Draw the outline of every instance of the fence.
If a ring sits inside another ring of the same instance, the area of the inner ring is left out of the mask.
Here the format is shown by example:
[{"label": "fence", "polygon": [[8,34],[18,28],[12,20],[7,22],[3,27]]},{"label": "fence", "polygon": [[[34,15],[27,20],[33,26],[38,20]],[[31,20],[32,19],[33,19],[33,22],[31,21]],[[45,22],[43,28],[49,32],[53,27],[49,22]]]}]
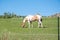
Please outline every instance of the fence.
[{"label": "fence", "polygon": [[60,25],[59,18],[58,16],[58,40],[60,40],[60,34],[59,29],[60,31],[60,27],[59,23]]}]

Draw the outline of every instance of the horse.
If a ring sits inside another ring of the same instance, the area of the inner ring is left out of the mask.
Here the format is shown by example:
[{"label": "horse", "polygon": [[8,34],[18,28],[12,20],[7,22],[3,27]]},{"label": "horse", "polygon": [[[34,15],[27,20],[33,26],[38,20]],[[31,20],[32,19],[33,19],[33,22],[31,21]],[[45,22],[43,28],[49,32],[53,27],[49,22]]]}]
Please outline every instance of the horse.
[{"label": "horse", "polygon": [[37,21],[38,23],[38,28],[41,27],[43,27],[42,22],[42,16],[40,15],[30,15],[26,16],[23,20],[22,25],[22,27],[24,27],[26,22],[28,22],[29,26],[29,28],[30,28],[31,23],[33,28],[33,26],[32,22]]}]

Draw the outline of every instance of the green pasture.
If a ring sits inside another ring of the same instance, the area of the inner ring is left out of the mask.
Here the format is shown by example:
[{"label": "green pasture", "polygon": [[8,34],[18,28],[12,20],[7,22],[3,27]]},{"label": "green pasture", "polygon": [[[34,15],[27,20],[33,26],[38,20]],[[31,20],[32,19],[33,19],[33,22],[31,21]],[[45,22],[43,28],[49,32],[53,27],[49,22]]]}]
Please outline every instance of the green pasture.
[{"label": "green pasture", "polygon": [[[18,18],[4,19],[0,19],[0,40],[58,40],[58,24],[57,17],[43,17],[43,24],[44,28],[38,28],[37,23],[38,22],[33,22],[34,27],[32,28],[33,27],[29,28],[28,27],[28,23],[26,21],[26,25],[25,28],[21,27],[21,24],[23,20],[22,18]],[[60,23],[60,22],[59,21],[59,23]]]}]

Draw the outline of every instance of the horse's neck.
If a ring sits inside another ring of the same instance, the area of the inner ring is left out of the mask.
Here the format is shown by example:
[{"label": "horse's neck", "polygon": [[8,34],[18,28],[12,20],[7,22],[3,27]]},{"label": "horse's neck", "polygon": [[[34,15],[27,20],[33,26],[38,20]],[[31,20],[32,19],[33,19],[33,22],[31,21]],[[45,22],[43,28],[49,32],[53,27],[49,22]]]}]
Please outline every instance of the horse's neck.
[{"label": "horse's neck", "polygon": [[24,19],[23,22],[24,23],[27,21]]}]

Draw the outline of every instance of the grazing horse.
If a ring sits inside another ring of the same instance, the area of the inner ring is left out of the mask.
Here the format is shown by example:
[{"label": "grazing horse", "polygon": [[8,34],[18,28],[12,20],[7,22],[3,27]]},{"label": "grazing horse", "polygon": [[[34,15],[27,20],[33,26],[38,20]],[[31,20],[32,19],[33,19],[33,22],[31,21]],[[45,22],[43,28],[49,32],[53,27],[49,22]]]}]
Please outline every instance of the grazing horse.
[{"label": "grazing horse", "polygon": [[33,15],[35,16],[31,15],[29,15],[25,17],[22,23],[22,27],[26,26],[25,25],[26,20],[27,21],[29,25],[29,29],[31,24],[32,24],[32,28],[33,26],[32,22],[35,21],[39,22],[38,23],[38,28],[41,27],[43,27],[42,22],[42,16],[38,15]]}]

